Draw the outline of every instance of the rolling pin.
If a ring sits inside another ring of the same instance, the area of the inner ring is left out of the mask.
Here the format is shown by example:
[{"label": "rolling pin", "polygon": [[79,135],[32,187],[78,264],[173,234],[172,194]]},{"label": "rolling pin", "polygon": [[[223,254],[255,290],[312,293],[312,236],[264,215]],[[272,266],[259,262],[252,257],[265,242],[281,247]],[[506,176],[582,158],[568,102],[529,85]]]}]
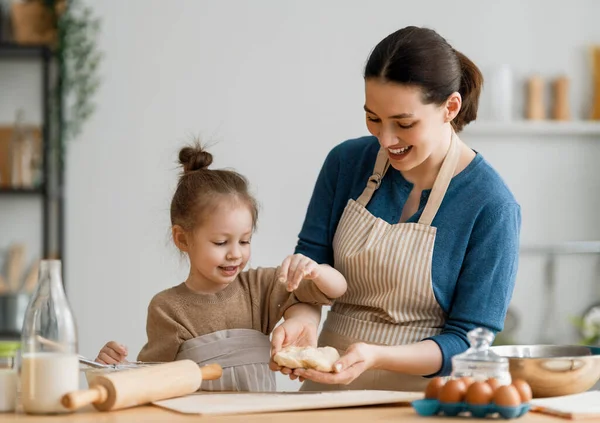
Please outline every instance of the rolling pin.
[{"label": "rolling pin", "polygon": [[62,396],[61,403],[66,408],[72,410],[91,404],[99,411],[109,411],[127,408],[145,404],[160,400],[186,395],[196,392],[200,387],[203,380],[215,380],[221,377],[222,369],[220,365],[214,364],[200,367],[193,360],[181,360],[172,362],[103,374],[96,376],[91,380],[89,389],[72,392]]}]

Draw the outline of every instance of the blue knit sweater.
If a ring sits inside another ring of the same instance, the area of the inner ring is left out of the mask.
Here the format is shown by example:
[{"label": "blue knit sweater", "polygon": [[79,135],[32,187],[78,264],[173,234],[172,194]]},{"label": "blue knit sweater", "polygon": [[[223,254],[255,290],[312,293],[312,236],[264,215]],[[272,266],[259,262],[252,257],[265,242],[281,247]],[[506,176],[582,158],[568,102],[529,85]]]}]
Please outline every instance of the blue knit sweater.
[{"label": "blue knit sweater", "polygon": [[[517,271],[521,214],[519,205],[499,175],[478,152],[472,162],[461,172],[452,179],[443,202],[432,224],[437,228],[432,267],[433,290],[437,300],[448,317],[441,333],[430,338],[439,345],[443,356],[442,368],[434,375],[448,375],[451,371],[451,357],[468,349],[467,332],[476,327],[484,327],[496,333],[502,330],[505,316],[513,291]],[[330,151],[319,174],[295,251],[305,255],[320,263],[334,264],[332,242],[343,211],[349,199],[357,199],[365,188],[368,178],[372,173],[379,145],[375,137],[368,136],[343,142]],[[390,167],[366,208],[374,215],[392,224],[398,222],[404,205],[413,186],[400,172]],[[407,221],[417,222],[430,194],[428,189],[422,193],[419,211]]]}]

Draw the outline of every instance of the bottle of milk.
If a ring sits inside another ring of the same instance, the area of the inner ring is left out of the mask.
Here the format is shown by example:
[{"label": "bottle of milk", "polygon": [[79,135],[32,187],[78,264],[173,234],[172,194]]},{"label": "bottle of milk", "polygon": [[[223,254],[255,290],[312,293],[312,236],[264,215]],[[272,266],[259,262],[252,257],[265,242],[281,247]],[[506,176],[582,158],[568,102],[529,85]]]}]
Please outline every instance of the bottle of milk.
[{"label": "bottle of milk", "polygon": [[63,289],[61,260],[43,260],[40,264],[38,285],[31,298],[25,315],[22,332],[21,393],[21,400],[24,412],[32,414],[54,414],[70,412],[61,403],[62,395],[79,389],[79,367],[77,345],[77,331],[75,321]]}]

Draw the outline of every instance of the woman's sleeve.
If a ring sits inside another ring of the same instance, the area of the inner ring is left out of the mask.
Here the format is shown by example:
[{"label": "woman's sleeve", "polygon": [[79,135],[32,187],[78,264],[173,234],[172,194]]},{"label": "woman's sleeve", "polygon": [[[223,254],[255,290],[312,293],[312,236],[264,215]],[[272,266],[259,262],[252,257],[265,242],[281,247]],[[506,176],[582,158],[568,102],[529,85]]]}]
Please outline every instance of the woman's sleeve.
[{"label": "woman's sleeve", "polygon": [[339,162],[339,153],[337,148],[333,148],[328,155],[319,173],[307,210],[304,222],[299,237],[295,252],[306,256],[321,264],[328,264],[333,267],[333,229],[331,224],[336,186],[340,167]]},{"label": "woman's sleeve", "polygon": [[503,329],[504,321],[513,292],[518,266],[521,219],[520,205],[514,203],[508,203],[480,216],[473,229],[448,313],[448,318],[440,334],[429,338],[437,343],[442,351],[443,363],[439,372],[429,376],[448,375],[452,371],[451,357],[463,352],[470,346],[466,334],[474,328],[483,327],[497,333]]}]

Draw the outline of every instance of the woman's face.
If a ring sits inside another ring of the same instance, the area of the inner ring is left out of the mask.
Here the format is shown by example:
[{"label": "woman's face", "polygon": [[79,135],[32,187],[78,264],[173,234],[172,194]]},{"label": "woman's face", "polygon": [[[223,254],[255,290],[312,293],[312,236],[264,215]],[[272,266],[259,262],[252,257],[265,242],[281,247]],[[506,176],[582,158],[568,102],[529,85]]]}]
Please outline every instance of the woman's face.
[{"label": "woman's face", "polygon": [[[389,157],[391,166],[400,171],[410,171],[421,165],[433,154],[440,153],[440,149],[447,148],[448,144],[444,140],[449,141],[450,129],[450,120],[455,117],[458,112],[456,105],[451,103],[458,97],[458,109],[460,109],[460,94],[454,93],[444,105],[428,104],[423,104],[421,100],[422,94],[419,87],[388,82],[378,79],[367,79],[365,83],[365,103],[366,121],[369,132],[378,138],[380,145],[385,148]],[[443,150],[442,157],[446,154]]]}]

